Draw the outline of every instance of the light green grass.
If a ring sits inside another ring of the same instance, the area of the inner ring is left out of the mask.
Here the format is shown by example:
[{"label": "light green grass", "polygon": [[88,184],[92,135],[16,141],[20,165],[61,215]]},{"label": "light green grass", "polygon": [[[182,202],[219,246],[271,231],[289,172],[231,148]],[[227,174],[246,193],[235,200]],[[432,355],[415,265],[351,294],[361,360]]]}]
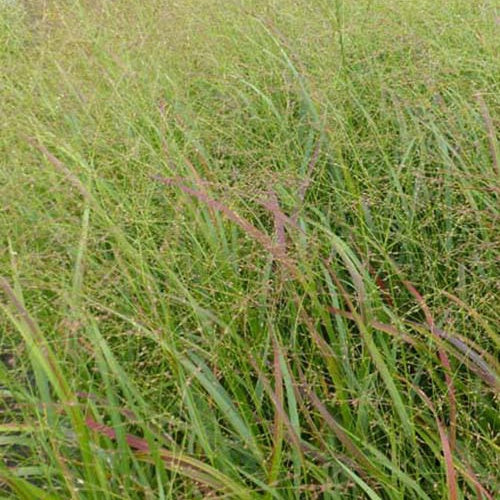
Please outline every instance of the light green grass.
[{"label": "light green grass", "polygon": [[180,498],[305,499],[444,499],[493,498],[498,488],[498,374],[499,150],[496,133],[499,121],[499,14],[494,1],[293,0],[183,1],[41,1],[0,3],[0,347],[0,495],[7,499],[176,499]]}]

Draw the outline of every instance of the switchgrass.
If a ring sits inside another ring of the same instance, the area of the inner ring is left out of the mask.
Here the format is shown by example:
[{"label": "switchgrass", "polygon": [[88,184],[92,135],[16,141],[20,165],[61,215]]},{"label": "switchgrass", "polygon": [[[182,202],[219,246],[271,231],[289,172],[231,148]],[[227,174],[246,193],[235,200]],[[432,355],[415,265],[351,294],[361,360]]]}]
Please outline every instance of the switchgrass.
[{"label": "switchgrass", "polygon": [[498,247],[499,149],[497,140],[499,59],[498,14],[493,1],[295,1],[55,1],[0,2],[1,89],[0,336],[1,356],[0,489],[2,498],[46,499],[247,498],[493,499],[498,491]]}]

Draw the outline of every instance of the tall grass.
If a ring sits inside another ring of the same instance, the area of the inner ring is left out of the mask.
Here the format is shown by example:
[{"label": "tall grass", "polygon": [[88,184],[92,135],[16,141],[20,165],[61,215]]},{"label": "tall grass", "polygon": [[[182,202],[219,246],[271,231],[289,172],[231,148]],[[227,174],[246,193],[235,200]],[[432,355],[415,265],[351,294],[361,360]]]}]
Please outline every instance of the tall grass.
[{"label": "tall grass", "polygon": [[498,12],[493,1],[326,1],[87,1],[0,2],[0,122],[0,239],[0,342],[1,350],[0,493],[3,498],[84,499],[250,498],[493,499],[498,489],[498,241],[499,153],[498,140]]}]

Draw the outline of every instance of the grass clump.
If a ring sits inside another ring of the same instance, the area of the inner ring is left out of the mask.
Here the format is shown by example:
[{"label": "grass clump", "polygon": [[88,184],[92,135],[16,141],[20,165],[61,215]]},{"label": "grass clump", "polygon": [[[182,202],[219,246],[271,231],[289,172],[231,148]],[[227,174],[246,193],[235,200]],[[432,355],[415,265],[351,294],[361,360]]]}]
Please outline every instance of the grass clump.
[{"label": "grass clump", "polygon": [[400,2],[286,1],[111,2],[83,1],[0,2],[1,73],[0,190],[1,359],[0,486],[4,498],[104,499],[229,498],[493,499],[497,490],[498,303],[498,201],[499,191],[497,13],[493,1]]}]

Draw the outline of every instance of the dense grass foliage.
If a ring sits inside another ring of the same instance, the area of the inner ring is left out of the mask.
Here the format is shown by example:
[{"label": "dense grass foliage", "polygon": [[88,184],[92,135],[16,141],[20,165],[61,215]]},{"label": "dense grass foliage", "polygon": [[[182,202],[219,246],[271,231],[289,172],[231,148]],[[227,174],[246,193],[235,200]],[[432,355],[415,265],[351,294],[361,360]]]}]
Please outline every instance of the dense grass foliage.
[{"label": "dense grass foliage", "polygon": [[494,499],[498,486],[498,328],[500,152],[495,131],[499,122],[499,14],[495,0],[357,0],[180,0],[62,0],[12,1],[0,1],[0,350],[0,494],[3,498],[112,500],[188,498],[297,499]]}]

